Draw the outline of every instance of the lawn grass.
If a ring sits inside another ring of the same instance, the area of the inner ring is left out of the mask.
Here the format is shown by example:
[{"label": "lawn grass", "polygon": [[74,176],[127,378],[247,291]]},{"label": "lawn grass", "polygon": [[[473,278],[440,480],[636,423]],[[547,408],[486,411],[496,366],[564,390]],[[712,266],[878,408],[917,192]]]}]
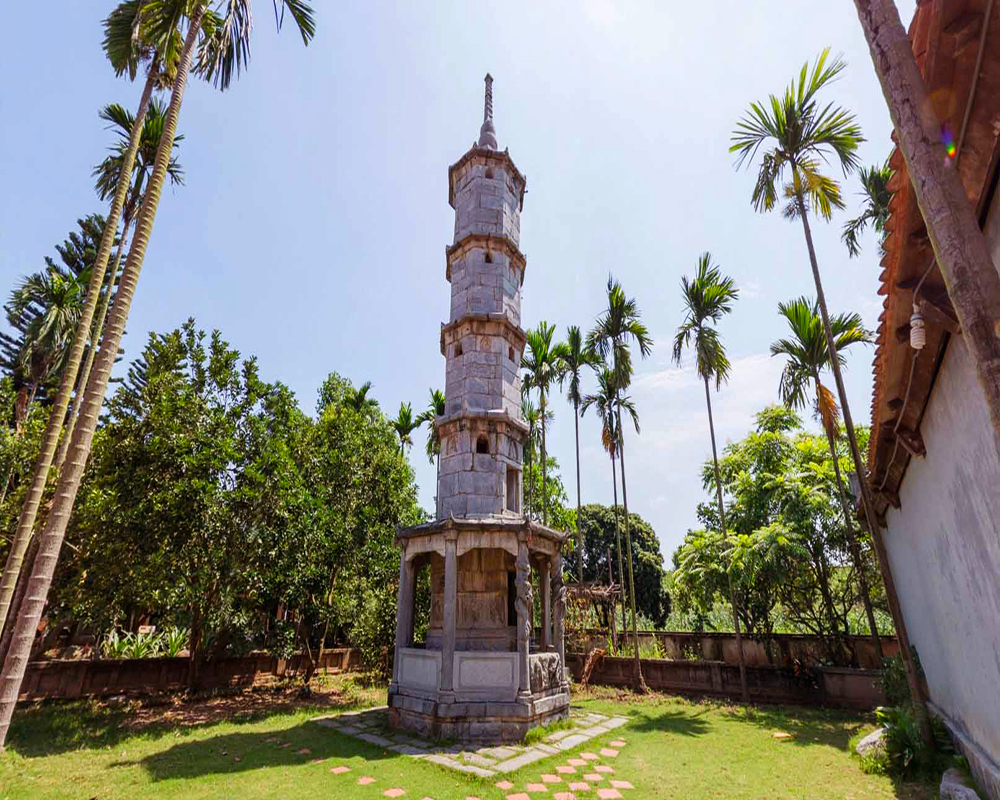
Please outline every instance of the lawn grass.
[{"label": "lawn grass", "polygon": [[[520,790],[578,753],[574,751],[536,763],[509,775],[486,780],[392,753],[309,722],[314,716],[384,703],[384,688],[366,688],[349,679],[334,678],[311,701],[289,702],[289,694],[172,705],[49,704],[26,709],[16,714],[6,752],[0,756],[0,799],[97,798],[289,798],[353,798],[377,800],[387,788],[404,787],[407,800],[464,800],[470,796],[491,800],[507,796],[493,782],[506,777]],[[617,778],[633,783],[635,790],[623,789],[624,798],[900,798],[928,800],[937,793],[924,784],[899,785],[882,776],[864,774],[847,747],[852,735],[874,727],[867,716],[812,709],[765,707],[745,711],[712,702],[695,702],[657,694],[635,702],[629,694],[607,689],[574,693],[574,708],[629,717],[629,724],[577,749],[596,752],[616,738],[628,742],[616,759],[606,758]],[[334,776],[329,768],[343,763],[351,772]],[[355,781],[365,774],[377,781],[360,787]],[[545,798],[566,787],[550,786]],[[789,738],[774,738],[775,731],[791,734]],[[593,791],[579,797],[597,797]]]}]

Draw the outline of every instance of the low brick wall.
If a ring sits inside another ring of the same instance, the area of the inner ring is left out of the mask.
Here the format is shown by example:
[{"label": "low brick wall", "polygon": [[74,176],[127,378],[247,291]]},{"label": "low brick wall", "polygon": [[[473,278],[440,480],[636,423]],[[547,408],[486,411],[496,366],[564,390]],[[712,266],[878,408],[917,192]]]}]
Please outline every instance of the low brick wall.
[{"label": "low brick wall", "polygon": [[[150,694],[187,688],[190,662],[187,658],[153,658],[147,659],[57,660],[36,661],[28,664],[18,701],[110,696],[124,694]],[[250,687],[266,676],[292,677],[307,667],[307,658],[301,654],[286,659],[263,655],[235,658],[209,659],[201,663],[199,670],[199,685],[206,689]],[[334,673],[359,669],[361,662],[359,651],[348,647],[326,650],[317,670]]]},{"label": "low brick wall", "polygon": [[[735,635],[731,633],[707,633],[639,631],[640,645],[656,639],[666,659],[681,660],[694,654],[706,660],[738,663]],[[820,660],[824,653],[821,641],[815,636],[793,634],[778,634],[770,638],[771,659],[768,658],[768,643],[744,636],[742,640],[745,664],[790,664],[794,661],[811,664]],[[854,650],[859,667],[865,669],[881,669],[874,640],[869,636],[847,636],[847,641]],[[567,635],[567,647],[575,652],[583,652],[607,646],[608,635],[606,631],[592,629]],[[899,655],[898,643],[895,637],[879,637],[886,657]],[[630,633],[627,641],[633,640]]]},{"label": "low brick wall", "polygon": [[[763,664],[747,666],[747,681],[751,700],[756,702],[819,705],[866,710],[885,703],[885,697],[877,683],[880,671],[818,667],[798,675],[790,668]],[[641,662],[644,679],[651,689],[691,696],[740,697],[739,666],[718,661],[662,660],[645,660]],[[631,686],[633,659],[605,657],[599,660],[590,677],[590,682],[598,685]],[[585,656],[578,654],[567,654],[567,665],[576,680],[580,679]]]}]

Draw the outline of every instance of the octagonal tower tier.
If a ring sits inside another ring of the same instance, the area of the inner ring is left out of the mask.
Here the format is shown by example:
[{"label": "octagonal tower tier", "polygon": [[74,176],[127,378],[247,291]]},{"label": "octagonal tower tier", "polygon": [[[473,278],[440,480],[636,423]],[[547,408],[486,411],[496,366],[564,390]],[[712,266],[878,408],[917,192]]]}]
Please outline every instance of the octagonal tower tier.
[{"label": "octagonal tower tier", "polygon": [[[441,328],[440,347],[446,359],[446,412],[435,421],[441,445],[435,521],[398,531],[397,542],[402,549],[393,680],[388,694],[391,723],[427,735],[468,740],[519,740],[530,727],[567,715],[569,703],[563,647],[564,592],[561,550],[567,535],[526,520],[521,505],[523,446],[529,430],[521,415],[519,366],[525,345],[520,306],[526,261],[519,249],[520,219],[526,182],[506,151],[499,152],[492,117],[492,77],[486,76],[486,108],[478,142],[449,170],[449,201],[456,214],[454,240],[446,249],[446,277],[451,285],[450,316]],[[431,612],[425,641],[414,642],[414,590],[422,569],[430,574]],[[537,603],[542,625],[537,635],[532,626]]]}]

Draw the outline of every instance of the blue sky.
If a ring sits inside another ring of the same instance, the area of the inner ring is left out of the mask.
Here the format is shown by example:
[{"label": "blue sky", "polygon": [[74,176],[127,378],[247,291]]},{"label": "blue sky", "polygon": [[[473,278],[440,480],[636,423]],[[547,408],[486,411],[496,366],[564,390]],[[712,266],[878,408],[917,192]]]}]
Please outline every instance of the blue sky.
[{"label": "blue sky", "polygon": [[[634,389],[643,435],[627,440],[630,507],[654,524],[667,560],[695,518],[701,464],[710,454],[703,390],[691,370],[670,364],[670,338],[680,319],[679,281],[706,249],[737,280],[743,296],[722,329],[734,366],[731,383],[713,398],[720,445],[747,432],[755,412],[775,399],[781,364],[768,356],[769,343],[785,333],[775,304],[813,290],[800,226],[750,208],[753,173],[735,171],[727,147],[731,128],[750,102],[782,89],[801,65],[828,44],[850,64],[829,97],[855,110],[868,141],[861,147],[864,162],[881,161],[890,151],[890,121],[852,3],[806,2],[536,2],[338,3],[316,0],[318,31],[306,50],[290,28],[276,36],[269,3],[260,1],[251,67],[225,95],[197,82],[190,84],[180,122],[187,185],[164,194],[128,327],[127,358],[135,357],[150,330],[168,331],[192,315],[203,328],[216,328],[242,353],[257,355],[264,376],[288,383],[311,412],[319,384],[330,371],[374,384],[374,395],[391,414],[403,399],[422,409],[430,386],[444,387],[444,365],[437,334],[450,309],[443,253],[453,234],[453,213],[447,202],[447,171],[479,134],[484,73],[493,73],[497,136],[528,180],[520,240],[527,259],[523,311],[526,327],[543,320],[587,329],[599,312],[609,270],[637,299],[655,341],[652,358],[640,364]],[[141,87],[116,79],[100,53],[101,23],[112,3],[64,3],[41,26],[28,3],[10,8],[2,35],[8,78],[0,99],[3,194],[0,200],[0,288],[38,266],[84,214],[100,210],[89,174],[111,141],[96,112],[109,101],[135,107]],[[880,310],[875,239],[869,234],[862,258],[850,260],[838,238],[839,224],[857,208],[857,181],[847,180],[848,213],[813,229],[831,309],[860,311],[871,328]],[[581,423],[583,501],[611,502],[609,463],[600,448],[597,424],[588,414]],[[855,420],[868,422],[872,349],[850,355],[846,379]],[[573,425],[570,406],[557,401],[548,446],[561,463],[572,503]],[[432,508],[433,470],[416,447],[412,455],[424,507]],[[914,2],[897,3],[905,24],[912,17]]]}]

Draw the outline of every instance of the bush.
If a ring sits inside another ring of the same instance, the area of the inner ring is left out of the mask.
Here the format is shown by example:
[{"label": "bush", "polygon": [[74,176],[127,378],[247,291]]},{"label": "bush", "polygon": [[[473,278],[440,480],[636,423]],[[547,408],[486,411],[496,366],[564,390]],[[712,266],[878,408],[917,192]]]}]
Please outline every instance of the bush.
[{"label": "bush", "polygon": [[940,719],[931,717],[936,750],[932,750],[923,742],[918,721],[911,705],[895,707],[881,707],[876,710],[876,718],[879,725],[885,729],[884,746],[876,749],[863,757],[863,767],[866,772],[880,773],[908,779],[921,778],[936,778],[946,768],[954,753],[954,747],[947,731]]},{"label": "bush", "polygon": [[373,586],[369,584],[364,589],[350,632],[350,641],[360,652],[365,669],[387,677],[390,671],[396,631],[396,587],[392,585],[386,586]]},{"label": "bush", "polygon": [[[883,659],[883,668],[879,683],[886,696],[886,701],[889,706],[903,706],[912,702],[905,665],[901,656],[895,656]],[[913,660],[916,666],[919,679],[923,681],[923,672],[916,649],[911,646]]]}]

